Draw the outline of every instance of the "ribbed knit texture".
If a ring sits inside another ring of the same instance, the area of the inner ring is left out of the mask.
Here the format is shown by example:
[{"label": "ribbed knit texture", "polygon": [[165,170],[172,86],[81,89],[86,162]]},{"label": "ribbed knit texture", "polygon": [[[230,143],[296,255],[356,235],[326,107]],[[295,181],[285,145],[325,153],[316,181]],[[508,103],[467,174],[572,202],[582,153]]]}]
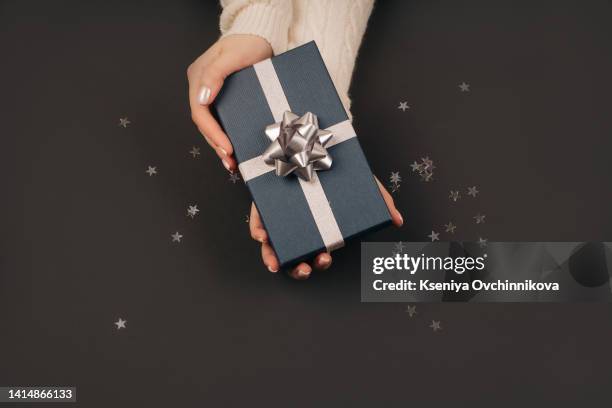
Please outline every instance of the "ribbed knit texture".
[{"label": "ribbed knit texture", "polygon": [[313,40],[317,43],[338,92],[347,111],[350,112],[350,100],[348,92],[358,50],[375,0],[221,0],[223,10],[220,20],[220,27],[223,36],[234,34],[251,34],[261,36],[270,43],[275,54],[280,53]]}]

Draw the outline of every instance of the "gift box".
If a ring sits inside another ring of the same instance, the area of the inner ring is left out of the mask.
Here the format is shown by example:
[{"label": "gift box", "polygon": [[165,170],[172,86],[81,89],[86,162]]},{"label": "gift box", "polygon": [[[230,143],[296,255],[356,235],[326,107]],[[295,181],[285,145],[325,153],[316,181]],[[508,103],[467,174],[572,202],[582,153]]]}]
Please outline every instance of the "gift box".
[{"label": "gift box", "polygon": [[350,122],[315,43],[311,42],[241,70],[227,77],[222,88],[213,105],[213,112],[231,141],[241,174],[260,214],[271,244],[282,267],[310,258],[323,251],[330,251],[343,246],[345,241],[358,235],[383,227],[391,222],[390,215]]}]

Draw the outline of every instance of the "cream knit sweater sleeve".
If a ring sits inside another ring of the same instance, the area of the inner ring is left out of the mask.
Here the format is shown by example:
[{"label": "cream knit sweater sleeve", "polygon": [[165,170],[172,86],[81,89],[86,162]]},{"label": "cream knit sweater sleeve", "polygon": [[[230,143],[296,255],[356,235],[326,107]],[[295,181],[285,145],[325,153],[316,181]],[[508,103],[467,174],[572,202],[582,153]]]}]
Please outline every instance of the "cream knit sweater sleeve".
[{"label": "cream knit sweater sleeve", "polygon": [[234,34],[251,34],[261,36],[270,43],[275,55],[313,40],[316,42],[347,112],[351,109],[348,92],[358,50],[375,0],[221,0],[223,10],[220,20],[220,27],[222,36]]}]

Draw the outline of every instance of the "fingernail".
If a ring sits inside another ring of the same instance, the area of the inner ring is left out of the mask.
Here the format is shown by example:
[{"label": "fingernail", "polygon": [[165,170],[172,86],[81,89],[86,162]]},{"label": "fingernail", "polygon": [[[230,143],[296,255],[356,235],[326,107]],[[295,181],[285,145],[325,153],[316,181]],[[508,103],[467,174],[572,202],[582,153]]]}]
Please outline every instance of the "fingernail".
[{"label": "fingernail", "polygon": [[331,256],[328,255],[328,254],[324,254],[320,256],[319,261],[319,265],[323,267],[325,267],[329,265],[331,261]]},{"label": "fingernail", "polygon": [[206,105],[208,102],[211,92],[210,88],[206,87],[207,86],[202,86],[198,94],[198,103],[201,105]]},{"label": "fingernail", "polygon": [[272,266],[268,266],[268,270],[272,273],[275,273],[279,270],[277,269],[273,269]]},{"label": "fingernail", "polygon": [[400,212],[396,210],[398,216],[400,220],[400,226],[403,225],[404,222],[403,219],[402,215],[399,213]]},{"label": "fingernail", "polygon": [[223,147],[218,146],[217,148],[222,152],[224,156],[228,156],[228,155],[227,151],[222,148]]},{"label": "fingernail", "polygon": [[305,278],[309,276],[309,273],[307,271],[299,269],[297,273],[298,277],[303,278]]},{"label": "fingernail", "polygon": [[232,172],[231,168],[230,167],[228,162],[224,160],[222,160],[222,163],[224,167],[225,167],[227,171]]}]

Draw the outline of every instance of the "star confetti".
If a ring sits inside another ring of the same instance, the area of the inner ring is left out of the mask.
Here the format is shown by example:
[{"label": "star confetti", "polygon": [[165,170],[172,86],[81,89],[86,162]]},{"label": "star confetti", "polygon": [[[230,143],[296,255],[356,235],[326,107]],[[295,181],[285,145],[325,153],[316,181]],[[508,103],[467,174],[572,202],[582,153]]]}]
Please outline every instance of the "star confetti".
[{"label": "star confetti", "polygon": [[449,196],[449,200],[450,198],[453,202],[457,202],[460,198],[460,193],[458,190],[452,191],[454,190],[451,190]]},{"label": "star confetti", "polygon": [[462,83],[458,85],[460,89],[461,92],[469,92],[470,90],[470,85],[464,82],[462,82]]},{"label": "star confetti", "polygon": [[468,192],[467,193],[469,196],[476,197],[476,196],[479,192],[476,186],[472,186],[474,187],[469,187],[467,188]]},{"label": "star confetti", "polygon": [[131,123],[127,117],[124,117],[119,119],[119,122],[118,126],[125,128],[127,128],[130,123]]},{"label": "star confetti", "polygon": [[176,242],[180,243],[182,238],[183,238],[183,234],[182,236],[178,231],[171,235],[172,241],[172,242]]},{"label": "star confetti", "polygon": [[148,170],[147,168],[146,173],[150,176],[156,175],[157,173],[156,167],[150,166],[148,166]]},{"label": "star confetti", "polygon": [[479,236],[478,243],[481,248],[487,247],[488,241],[487,239],[480,237]]},{"label": "star confetti", "polygon": [[193,218],[197,215],[200,210],[197,207],[197,205],[189,205],[188,207],[187,214],[192,218]]},{"label": "star confetti", "polygon": [[399,171],[395,171],[397,172],[391,172],[390,179],[389,177],[391,190],[391,193],[399,191],[400,187],[400,184],[402,180]]},{"label": "star confetti", "polygon": [[417,314],[416,307],[416,305],[408,305],[406,311],[406,313],[408,313],[410,318]]},{"label": "star confetti", "polygon": [[421,177],[422,181],[428,182],[433,180],[433,170],[436,168],[433,161],[427,157],[423,157],[420,162],[416,161],[412,164],[411,163],[411,168],[413,172],[417,172]]},{"label": "star confetti", "polygon": [[404,112],[409,109],[410,109],[410,106],[408,106],[407,102],[400,102],[398,109],[403,111]]},{"label": "star confetti", "polygon": [[201,154],[200,152],[200,148],[195,146],[193,146],[191,150],[188,152],[194,157],[192,158],[196,158]]},{"label": "star confetti", "polygon": [[485,223],[485,219],[486,215],[480,213],[473,217],[475,220],[476,224],[480,224]]},{"label": "star confetti", "polygon": [[429,327],[435,332],[442,330],[441,323],[442,322],[438,321],[432,320],[432,322],[430,326]]},{"label": "star confetti", "polygon": [[124,328],[125,330],[127,322],[128,321],[121,319],[123,318],[119,318],[117,322],[115,322],[113,323],[117,326],[117,330]]},{"label": "star confetti", "polygon": [[405,245],[404,244],[402,241],[400,241],[395,244],[395,249],[396,253],[403,253]]},{"label": "star confetti", "polygon": [[432,230],[431,234],[428,235],[428,236],[431,240],[431,242],[438,241],[439,241],[439,233],[436,232]]},{"label": "star confetti", "polygon": [[454,234],[456,229],[456,225],[455,225],[451,222],[447,223],[449,224],[445,224],[445,231],[448,233]]},{"label": "star confetti", "polygon": [[235,183],[240,180],[240,176],[237,172],[235,173],[230,173],[230,177],[229,179],[232,183],[236,184]]}]

